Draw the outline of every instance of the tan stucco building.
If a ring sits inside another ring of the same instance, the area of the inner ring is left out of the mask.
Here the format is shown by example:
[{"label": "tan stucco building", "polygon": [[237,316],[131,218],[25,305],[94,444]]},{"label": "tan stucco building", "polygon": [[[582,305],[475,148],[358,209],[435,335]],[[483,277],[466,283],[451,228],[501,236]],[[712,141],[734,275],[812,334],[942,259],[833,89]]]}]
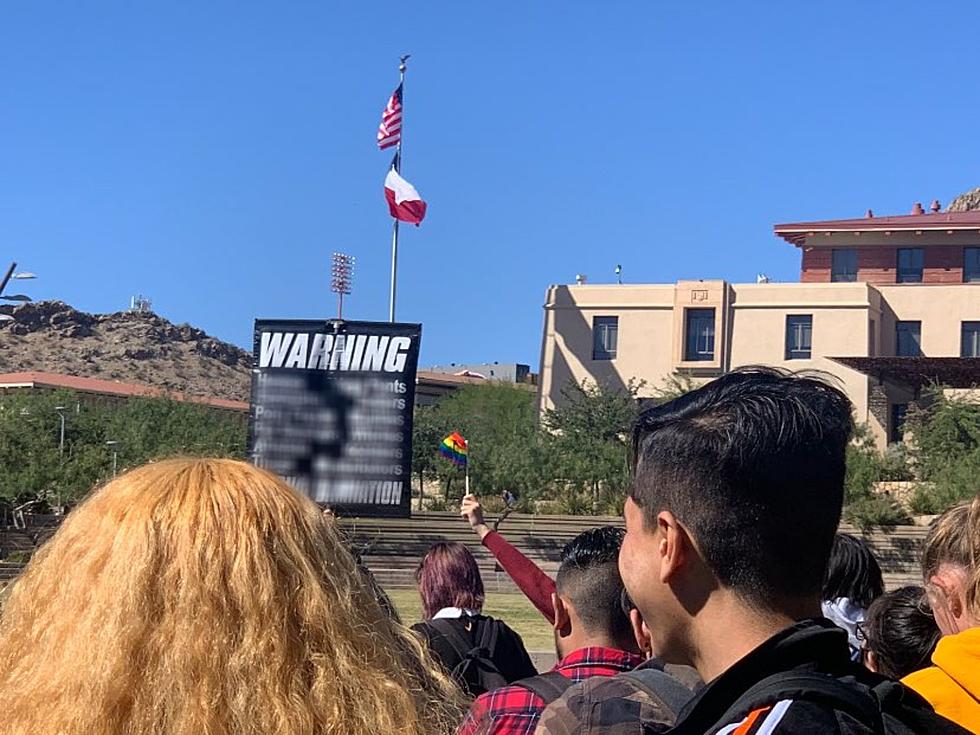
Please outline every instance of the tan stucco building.
[{"label": "tan stucco building", "polygon": [[935,382],[955,388],[980,386],[980,212],[948,213],[934,212],[924,213],[918,204],[912,215],[817,222],[775,225],[775,233],[801,251],[801,278],[799,283],[735,284],[717,280],[644,285],[601,284],[559,285],[547,289],[539,393],[542,410],[556,405],[567,382],[588,380],[625,386],[632,379],[645,381],[640,395],[653,395],[671,374],[682,373],[704,380],[741,366],[763,364],[798,370],[820,370],[835,375],[853,401],[859,421],[866,422],[880,445],[901,439],[901,427],[909,406],[917,403],[925,386]]}]

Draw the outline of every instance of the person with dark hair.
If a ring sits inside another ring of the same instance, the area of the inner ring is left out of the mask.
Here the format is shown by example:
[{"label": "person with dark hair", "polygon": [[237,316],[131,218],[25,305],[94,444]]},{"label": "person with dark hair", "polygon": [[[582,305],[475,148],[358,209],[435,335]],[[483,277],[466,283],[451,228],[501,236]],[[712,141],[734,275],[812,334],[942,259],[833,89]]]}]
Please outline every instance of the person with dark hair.
[{"label": "person with dark hair", "polygon": [[653,648],[666,662],[693,665],[708,684],[682,712],[672,732],[680,735],[714,733],[883,733],[899,732],[962,733],[959,727],[933,713],[926,702],[902,686],[878,676],[851,661],[845,633],[820,616],[822,583],[842,511],[846,449],[852,433],[851,403],[841,391],[816,377],[795,376],[770,368],[736,370],[674,400],[643,411],[633,430],[633,481],[624,509],[627,532],[619,559],[624,584],[649,626]]},{"label": "person with dark hair", "polygon": [[863,641],[864,664],[871,670],[891,678],[900,679],[913,672],[926,668],[940,638],[941,634],[931,610],[924,588],[917,586],[906,586],[880,596],[868,607],[866,619],[858,629]]},{"label": "person with dark hair", "polygon": [[847,534],[838,533],[835,537],[829,562],[824,577],[821,608],[824,616],[847,632],[852,661],[861,661],[862,648],[857,633],[858,626],[865,620],[866,611],[872,602],[884,592],[881,569],[869,545],[864,541]]},{"label": "person with dark hair", "polygon": [[465,546],[459,543],[441,542],[432,545],[417,567],[416,575],[425,621],[411,627],[426,640],[434,654],[451,674],[466,694],[475,696],[537,673],[519,634],[501,621],[482,614],[485,597],[483,582],[476,560]]},{"label": "person with dark hair", "polygon": [[610,676],[631,670],[644,661],[633,635],[629,617],[621,607],[622,583],[617,562],[624,531],[613,527],[602,527],[581,533],[569,542],[563,550],[551,602],[558,662],[552,671],[482,695],[475,700],[458,731],[460,735],[488,734],[527,735],[534,731],[542,711],[573,683],[594,676]]}]

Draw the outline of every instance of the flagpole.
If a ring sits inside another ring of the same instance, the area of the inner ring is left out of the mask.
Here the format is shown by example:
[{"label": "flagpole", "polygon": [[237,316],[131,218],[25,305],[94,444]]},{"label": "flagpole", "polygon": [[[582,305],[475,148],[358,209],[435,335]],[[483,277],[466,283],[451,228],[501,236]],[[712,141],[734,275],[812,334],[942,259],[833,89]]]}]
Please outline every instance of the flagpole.
[{"label": "flagpole", "polygon": [[[394,323],[396,312],[397,272],[399,228],[399,220],[395,218],[393,223],[390,284],[389,322]],[[406,62],[410,55],[400,56],[399,70],[400,74],[400,85],[402,97],[402,110],[401,129],[396,149],[395,166],[395,171],[400,174],[401,168],[402,142],[404,135],[404,86],[405,72],[407,67]]]}]

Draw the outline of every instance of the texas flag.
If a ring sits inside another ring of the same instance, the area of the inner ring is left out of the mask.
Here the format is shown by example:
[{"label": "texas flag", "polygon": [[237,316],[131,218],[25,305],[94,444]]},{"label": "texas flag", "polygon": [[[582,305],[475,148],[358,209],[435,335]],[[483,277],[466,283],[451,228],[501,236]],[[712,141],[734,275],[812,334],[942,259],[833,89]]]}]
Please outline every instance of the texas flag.
[{"label": "texas flag", "polygon": [[387,175],[384,183],[386,199],[388,203],[391,216],[395,219],[417,225],[424,219],[427,206],[415,188],[409,182],[402,178],[393,165]]}]

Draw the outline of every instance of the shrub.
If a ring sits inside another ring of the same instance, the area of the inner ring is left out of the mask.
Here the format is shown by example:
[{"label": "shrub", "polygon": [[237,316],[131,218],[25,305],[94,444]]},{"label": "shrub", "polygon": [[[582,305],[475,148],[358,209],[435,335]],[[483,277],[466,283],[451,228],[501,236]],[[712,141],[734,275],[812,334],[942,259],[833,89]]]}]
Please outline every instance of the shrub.
[{"label": "shrub", "polygon": [[887,496],[870,494],[853,500],[846,505],[844,511],[844,519],[866,532],[871,530],[875,527],[889,527],[910,523],[911,519],[908,513],[893,499]]}]

